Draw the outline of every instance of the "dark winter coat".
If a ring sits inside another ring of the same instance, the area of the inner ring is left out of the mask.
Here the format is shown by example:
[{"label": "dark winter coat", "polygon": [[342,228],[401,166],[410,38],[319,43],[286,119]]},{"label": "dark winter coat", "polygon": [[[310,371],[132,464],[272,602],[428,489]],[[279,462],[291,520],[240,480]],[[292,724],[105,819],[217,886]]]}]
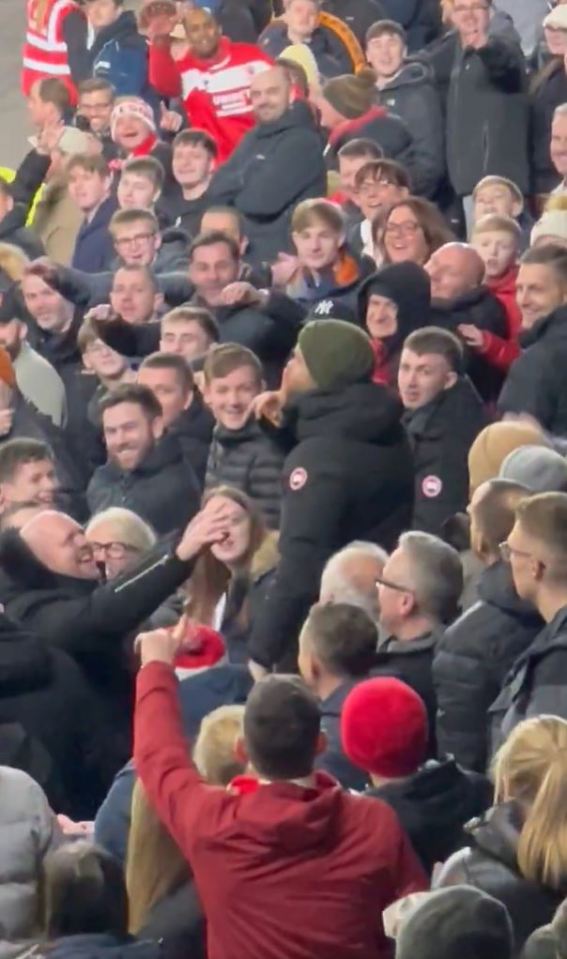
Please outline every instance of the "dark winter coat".
[{"label": "dark winter coat", "polygon": [[108,722],[77,664],[64,651],[46,646],[39,638],[25,631],[0,612],[0,725],[17,722],[27,734],[42,744],[51,760],[57,788],[52,794],[47,786],[47,794],[52,807],[76,819],[86,819],[93,816],[107,790],[121,758],[115,747],[115,731]]},{"label": "dark winter coat", "polygon": [[554,112],[557,106],[567,101],[567,77],[562,58],[556,58],[557,68],[530,95],[530,134],[529,141],[531,181],[531,191],[536,194],[548,194],[557,186],[560,177],[551,160],[550,153],[551,126]]},{"label": "dark winter coat", "polygon": [[515,936],[515,956],[519,955],[526,939],[536,929],[550,921],[565,895],[565,891],[556,891],[523,878],[519,871],[517,861],[517,849],[522,823],[522,817],[519,808],[512,802],[495,806],[479,819],[472,821],[467,827],[469,846],[457,852],[446,862],[436,883],[436,888],[463,884],[473,886],[501,902],[509,912]]},{"label": "dark winter coat", "polygon": [[156,903],[151,909],[139,933],[141,939],[159,942],[159,959],[205,959],[206,922],[194,881],[187,880]]},{"label": "dark winter coat", "polygon": [[25,226],[26,218],[26,204],[17,204],[0,222],[0,242],[12,244],[22,250],[31,260],[44,255],[44,250],[42,242],[35,232]]},{"label": "dark winter coat", "polygon": [[286,294],[309,312],[311,318],[328,318],[343,319],[349,322],[356,322],[356,307],[360,289],[368,275],[374,273],[375,265],[373,260],[363,255],[357,260],[345,243],[339,263],[321,270],[316,277],[309,271],[300,267],[286,287]]},{"label": "dark winter coat", "polygon": [[372,795],[388,803],[395,811],[426,871],[431,874],[436,865],[443,862],[453,853],[467,843],[464,825],[472,818],[485,812],[492,802],[492,789],[488,780],[483,776],[467,772],[457,764],[452,757],[443,761],[431,760],[411,776],[367,790],[366,795]]},{"label": "dark winter coat", "polygon": [[440,535],[443,523],[454,514],[466,510],[469,498],[468,451],[477,435],[487,424],[488,420],[482,401],[467,377],[460,377],[454,386],[441,392],[429,403],[415,410],[407,410],[403,419],[413,451],[415,480],[415,500],[413,520],[413,528]]},{"label": "dark winter coat", "polygon": [[90,510],[93,514],[114,506],[121,506],[132,510],[149,523],[159,535],[182,529],[199,509],[200,488],[195,471],[175,433],[166,433],[155,445],[150,453],[134,470],[124,471],[110,459],[105,465],[97,468],[88,486],[87,499]]},{"label": "dark winter coat", "polygon": [[441,30],[441,9],[437,0],[381,0],[386,12],[386,18],[391,19],[401,24],[406,31],[409,51],[415,51],[420,50],[437,37]]},{"label": "dark winter coat", "polygon": [[170,425],[168,431],[176,436],[181,446],[183,457],[192,465],[200,487],[203,486],[214,424],[214,419],[211,413],[204,403],[199,393],[195,390],[192,402],[188,409],[183,411]]},{"label": "dark winter coat", "polygon": [[[508,323],[503,304],[484,286],[480,286],[451,301],[432,300],[430,323],[447,329],[459,336],[458,328],[460,324],[470,324],[506,339],[508,335]],[[503,374],[488,363],[482,355],[466,348],[465,353],[466,371],[481,397],[486,403],[495,401],[499,394],[502,384]]]},{"label": "dark winter coat", "polygon": [[226,603],[220,631],[225,641],[229,662],[236,665],[247,664],[249,657],[248,648],[250,636],[266,602],[272,588],[279,559],[277,532],[272,532],[264,537],[263,541],[255,552],[248,570],[235,572],[231,579],[226,592]]},{"label": "dark winter coat", "polygon": [[[219,706],[244,704],[252,685],[252,678],[246,666],[223,664],[182,680],[179,684],[179,700],[181,705],[183,728],[188,738],[193,742],[197,738],[203,718]],[[98,810],[95,821],[95,840],[109,852],[121,863],[125,863],[131,816],[132,793],[136,779],[133,763],[129,762],[116,776],[104,801]]]},{"label": "dark winter coat", "polygon": [[280,522],[280,508],[282,492],[282,471],[285,454],[275,441],[264,433],[255,418],[251,418],[240,430],[229,430],[219,423],[215,428],[208,458],[205,485],[206,489],[221,485],[233,486],[241,490],[253,499],[260,508],[270,528],[278,530]]},{"label": "dark winter coat", "polygon": [[321,720],[321,728],[327,738],[327,744],[324,752],[318,755],[316,759],[316,768],[324,770],[334,777],[345,788],[360,791],[364,790],[369,781],[368,774],[350,762],[344,753],[341,740],[341,715],[344,702],[356,684],[356,680],[344,681],[333,693],[320,702]]},{"label": "dark winter coat", "polygon": [[256,43],[258,36],[270,21],[272,14],[272,3],[268,0],[227,0],[216,0],[209,7],[222,27],[222,33],[234,42],[247,43]]},{"label": "dark winter coat", "polygon": [[412,177],[415,167],[415,155],[413,137],[405,122],[400,117],[391,115],[382,106],[373,106],[365,113],[353,120],[347,120],[334,129],[330,135],[326,155],[331,166],[336,165],[336,155],[342,146],[354,139],[367,138],[377,143],[382,150],[385,157],[395,160],[408,169]]},{"label": "dark winter coat", "polygon": [[429,756],[436,756],[435,733],[435,721],[437,705],[432,673],[433,660],[441,633],[431,632],[414,639],[401,641],[393,635],[380,644],[376,656],[375,665],[372,670],[372,676],[392,676],[404,682],[417,692],[427,708],[429,731]]},{"label": "dark winter coat", "polygon": [[208,195],[210,204],[228,204],[236,207],[245,219],[245,232],[251,244],[250,255],[262,260],[275,260],[279,253],[290,249],[290,221],[295,206],[304,199],[324,196],[326,192],[326,168],[323,160],[321,137],[315,126],[312,112],[306,103],[297,101],[278,120],[258,124],[244,137],[230,157],[217,171],[209,187]]},{"label": "dark winter coat", "polygon": [[492,730],[492,752],[494,752],[522,720],[543,714],[554,715],[567,720],[567,607],[563,607],[537,635],[533,641],[517,659],[507,676],[500,693],[490,709],[490,718]]},{"label": "dark winter coat", "polygon": [[353,33],[364,49],[366,34],[369,28],[376,22],[387,18],[385,4],[380,0],[322,0],[321,9],[325,12],[343,20]]},{"label": "dark winter coat", "polygon": [[117,207],[116,197],[110,196],[100,206],[91,221],[83,221],[77,235],[71,265],[75,269],[82,270],[89,274],[96,273],[109,269],[115,257],[113,241],[108,228],[109,223]]},{"label": "dark winter coat", "polygon": [[453,755],[465,768],[482,772],[486,770],[490,752],[488,711],[498,696],[508,673],[516,661],[526,650],[543,627],[543,621],[533,606],[518,597],[513,585],[509,566],[498,562],[483,571],[478,584],[479,600],[448,628],[439,641],[433,666],[433,674],[438,703],[437,726],[437,740],[440,753]]},{"label": "dark winter coat", "polygon": [[281,559],[274,584],[250,641],[250,657],[265,666],[278,662],[286,652],[293,659],[295,641],[308,609],[318,595],[320,577],[327,558],[354,539],[365,539],[390,549],[410,521],[413,496],[413,475],[410,449],[400,421],[401,405],[385,388],[361,381],[336,391],[314,390],[299,396],[287,411],[287,425],[297,444],[286,459],[283,472],[282,521],[280,539]]},{"label": "dark winter coat", "polygon": [[140,628],[143,623],[190,575],[191,565],[178,560],[169,542],[155,548],[131,571],[106,584],[54,574],[39,563],[15,530],[7,530],[0,540],[0,593],[7,615],[25,629],[37,634],[44,642],[64,650],[81,666],[90,688],[100,701],[115,729],[117,750],[121,749],[124,763],[130,754],[132,675],[129,660],[130,652],[126,642],[130,632]]},{"label": "dark winter coat", "polygon": [[[328,79],[352,72],[353,64],[349,51],[337,33],[325,25],[321,25],[316,27],[310,40],[307,45],[316,60],[317,66],[322,79]],[[262,33],[258,41],[259,47],[275,59],[283,54],[284,50],[294,42],[288,38],[287,24],[278,19],[271,22]]]},{"label": "dark winter coat", "polygon": [[158,96],[149,84],[148,73],[148,52],[147,41],[138,31],[136,17],[133,11],[123,11],[114,22],[103,28],[96,34],[93,44],[87,54],[90,58],[91,72],[94,77],[106,80],[113,86],[116,96],[138,96],[145,100],[153,107],[157,106]]},{"label": "dark winter coat", "polygon": [[521,334],[521,344],[524,350],[509,371],[498,401],[500,413],[527,413],[537,419],[544,429],[556,435],[567,436],[567,379],[565,375],[567,360],[567,306],[562,306]]},{"label": "dark winter coat", "polygon": [[447,165],[452,186],[459,197],[470,195],[478,182],[486,175],[499,175],[511,179],[525,195],[529,190],[528,145],[528,104],[526,90],[526,68],[521,49],[503,37],[491,36],[483,48],[476,50],[469,48],[462,50],[458,34],[452,35],[454,56],[447,103]]},{"label": "dark winter coat", "polygon": [[173,226],[182,230],[192,239],[196,237],[200,231],[201,218],[211,204],[208,190],[196,199],[188,200],[184,199],[180,188],[169,190],[166,196],[161,196],[156,205],[156,212],[170,222]]},{"label": "dark winter coat", "polygon": [[440,98],[434,83],[433,72],[428,65],[415,61],[408,61],[394,78],[385,86],[377,90],[377,100],[385,108],[405,121],[413,137],[414,163],[412,174],[412,193],[431,197],[435,195],[445,172],[444,122]]}]

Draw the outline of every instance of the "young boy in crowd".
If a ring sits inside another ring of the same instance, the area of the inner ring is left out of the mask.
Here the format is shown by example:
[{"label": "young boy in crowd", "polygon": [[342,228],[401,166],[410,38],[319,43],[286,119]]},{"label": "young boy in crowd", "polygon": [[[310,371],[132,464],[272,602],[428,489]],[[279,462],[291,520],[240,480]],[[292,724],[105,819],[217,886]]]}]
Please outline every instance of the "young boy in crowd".
[{"label": "young boy in crowd", "polygon": [[230,343],[213,348],[206,357],[204,365],[204,398],[216,421],[207,466],[205,489],[221,485],[234,486],[249,495],[259,506],[269,527],[277,530],[280,521],[281,475],[285,455],[275,442],[263,432],[254,416],[249,411],[252,400],[265,388],[260,361],[250,349]]},{"label": "young boy in crowd", "polygon": [[357,254],[363,254],[375,259],[377,252],[373,238],[373,224],[383,211],[408,196],[411,190],[409,176],[404,168],[395,161],[384,159],[369,162],[360,168],[355,176],[355,199],[364,217],[361,223],[355,226],[349,236],[350,248]]},{"label": "young boy in crowd", "polygon": [[117,196],[120,209],[145,209],[155,212],[155,206],[161,196],[164,184],[164,172],[162,164],[155,156],[133,157],[125,162],[121,171],[117,189]]},{"label": "young boy in crowd", "polygon": [[159,207],[175,225],[181,227],[193,238],[200,232],[200,221],[209,204],[207,193],[217,162],[218,152],[217,144],[211,135],[205,130],[183,130],[175,137],[172,147],[172,165],[173,175],[177,188],[161,199]]},{"label": "young boy in crowd", "polygon": [[161,317],[159,352],[181,355],[190,363],[205,356],[214,344],[218,343],[219,337],[219,332],[217,324],[211,313],[206,308],[195,306],[182,306],[168,312]]},{"label": "young boy in crowd", "polygon": [[505,373],[520,353],[518,340],[521,324],[521,314],[516,301],[516,281],[518,273],[518,260],[521,243],[521,230],[516,220],[501,214],[489,214],[475,222],[471,238],[471,244],[481,257],[485,265],[485,285],[501,303],[506,313],[508,328],[508,337],[504,339],[488,331],[482,331],[472,325],[461,325],[458,329],[469,346],[483,355],[487,361]]},{"label": "young boy in crowd", "polygon": [[521,192],[514,182],[503,176],[489,175],[480,180],[473,191],[473,226],[486,215],[493,214],[509,217],[517,221],[521,229],[520,252],[524,251],[530,244],[529,233],[533,223],[525,210],[524,199]]},{"label": "young boy in crowd", "polygon": [[114,257],[113,241],[109,231],[109,224],[116,208],[116,199],[111,193],[112,179],[110,170],[105,159],[101,155],[79,154],[71,158],[67,166],[68,189],[69,195],[84,217],[76,238],[72,261],[72,267],[90,273],[96,273],[108,269]]},{"label": "young boy in crowd", "polygon": [[287,295],[308,307],[321,315],[332,315],[338,303],[342,309],[354,311],[356,306],[356,291],[364,273],[371,271],[363,269],[370,261],[359,263],[346,247],[345,221],[341,210],[337,205],[327,199],[311,199],[299,203],[293,213],[291,223],[292,240],[296,250],[297,266],[285,289]]}]

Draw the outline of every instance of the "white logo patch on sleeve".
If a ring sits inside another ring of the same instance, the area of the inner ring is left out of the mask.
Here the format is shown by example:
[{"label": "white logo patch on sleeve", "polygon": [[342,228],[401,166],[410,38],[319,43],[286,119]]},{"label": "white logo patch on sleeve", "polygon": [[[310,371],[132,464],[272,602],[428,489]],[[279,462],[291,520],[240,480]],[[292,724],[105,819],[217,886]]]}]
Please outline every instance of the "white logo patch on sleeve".
[{"label": "white logo patch on sleeve", "polygon": [[304,468],[298,467],[293,470],[289,478],[289,486],[292,491],[297,491],[304,487],[308,478],[308,473]]},{"label": "white logo patch on sleeve", "polygon": [[427,498],[435,498],[440,495],[443,489],[443,483],[440,477],[432,474],[427,476],[423,479],[421,487],[423,495]]}]

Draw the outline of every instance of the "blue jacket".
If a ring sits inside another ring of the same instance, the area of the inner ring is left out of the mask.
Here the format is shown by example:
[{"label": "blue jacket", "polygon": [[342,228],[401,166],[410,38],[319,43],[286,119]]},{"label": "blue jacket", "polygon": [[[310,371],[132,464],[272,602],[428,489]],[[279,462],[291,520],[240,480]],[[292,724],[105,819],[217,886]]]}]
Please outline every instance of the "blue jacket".
[{"label": "blue jacket", "polygon": [[78,232],[72,259],[72,267],[90,273],[97,273],[108,269],[115,255],[112,239],[108,227],[111,218],[117,207],[117,199],[113,196],[109,196],[100,206],[92,220],[88,222],[84,221]]},{"label": "blue jacket", "polygon": [[50,944],[45,950],[45,955],[49,955],[50,959],[159,959],[160,953],[160,947],[158,943],[150,940],[140,940],[130,937],[121,940],[110,934],[95,934],[91,933],[64,937]]},{"label": "blue jacket", "polygon": [[148,82],[148,46],[145,38],[139,35],[135,15],[132,11],[124,11],[114,22],[101,30],[96,36],[90,52],[93,76],[106,80],[113,86],[116,96],[133,95],[143,97],[155,110],[160,99]]},{"label": "blue jacket", "polygon": [[368,784],[369,778],[366,773],[352,764],[347,758],[342,750],[340,726],[343,705],[348,695],[356,684],[356,680],[346,681],[329,696],[321,702],[322,731],[327,735],[327,749],[318,758],[316,764],[317,768],[323,769],[337,779],[343,787],[357,791],[364,790]]},{"label": "blue jacket", "polygon": [[[245,702],[252,684],[252,679],[246,667],[231,665],[226,665],[213,668],[182,681],[179,685],[179,694],[182,713],[183,727],[191,742],[196,738],[203,718],[219,706],[241,704]],[[100,808],[95,820],[95,840],[121,862],[125,862],[130,822],[131,799],[136,777],[132,760],[117,774],[106,798]]]}]

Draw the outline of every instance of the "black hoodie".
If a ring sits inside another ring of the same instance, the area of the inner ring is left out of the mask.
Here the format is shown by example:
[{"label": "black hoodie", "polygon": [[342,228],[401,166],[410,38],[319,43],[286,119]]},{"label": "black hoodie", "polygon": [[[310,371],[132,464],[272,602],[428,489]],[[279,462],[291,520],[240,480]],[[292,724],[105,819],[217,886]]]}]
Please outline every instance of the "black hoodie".
[{"label": "black hoodie", "polygon": [[326,172],[322,152],[322,142],[311,111],[306,102],[295,102],[278,120],[258,124],[247,133],[231,156],[217,171],[208,190],[209,202],[234,205],[245,218],[247,236],[251,246],[250,255],[257,260],[274,260],[279,253],[290,249],[290,224],[292,212],[298,203],[305,199],[324,196],[326,191]]},{"label": "black hoodie", "polygon": [[516,660],[530,645],[544,625],[540,615],[531,604],[519,598],[514,588],[509,567],[501,561],[483,570],[478,587],[479,600],[445,631],[438,645],[433,667],[433,674],[438,703],[437,734],[440,751],[452,755],[466,768],[482,772],[486,770],[489,754],[489,729],[488,710],[498,696],[508,672]]},{"label": "black hoodie", "polygon": [[332,554],[355,539],[369,540],[390,549],[410,523],[413,500],[413,472],[410,448],[401,423],[401,404],[386,389],[368,382],[358,382],[336,391],[313,390],[298,396],[287,410],[287,426],[298,443],[285,460],[283,475],[282,521],[279,545],[281,557],[274,586],[256,622],[250,644],[250,657],[268,667],[286,657],[286,665],[295,658],[298,631],[310,606],[318,595],[320,577],[325,563]]},{"label": "black hoodie", "polygon": [[114,506],[121,506],[132,510],[148,522],[160,536],[183,528],[199,508],[200,490],[195,470],[185,452],[178,436],[173,433],[166,433],[155,445],[151,451],[135,469],[124,472],[113,460],[96,469],[87,489],[87,501],[92,514]]},{"label": "black hoodie", "polygon": [[489,782],[485,777],[464,771],[451,757],[442,761],[431,760],[409,777],[369,789],[366,793],[384,801],[394,809],[416,852],[429,876],[437,863],[443,862],[454,852],[465,845],[467,841],[463,826],[472,818],[485,812],[492,800],[492,789]]},{"label": "black hoodie", "polygon": [[567,380],[565,373],[567,362],[567,306],[562,306],[538,322],[529,330],[522,334],[521,341],[524,351],[511,367],[498,401],[500,413],[527,413],[536,418],[543,428],[554,434],[567,436]]}]

